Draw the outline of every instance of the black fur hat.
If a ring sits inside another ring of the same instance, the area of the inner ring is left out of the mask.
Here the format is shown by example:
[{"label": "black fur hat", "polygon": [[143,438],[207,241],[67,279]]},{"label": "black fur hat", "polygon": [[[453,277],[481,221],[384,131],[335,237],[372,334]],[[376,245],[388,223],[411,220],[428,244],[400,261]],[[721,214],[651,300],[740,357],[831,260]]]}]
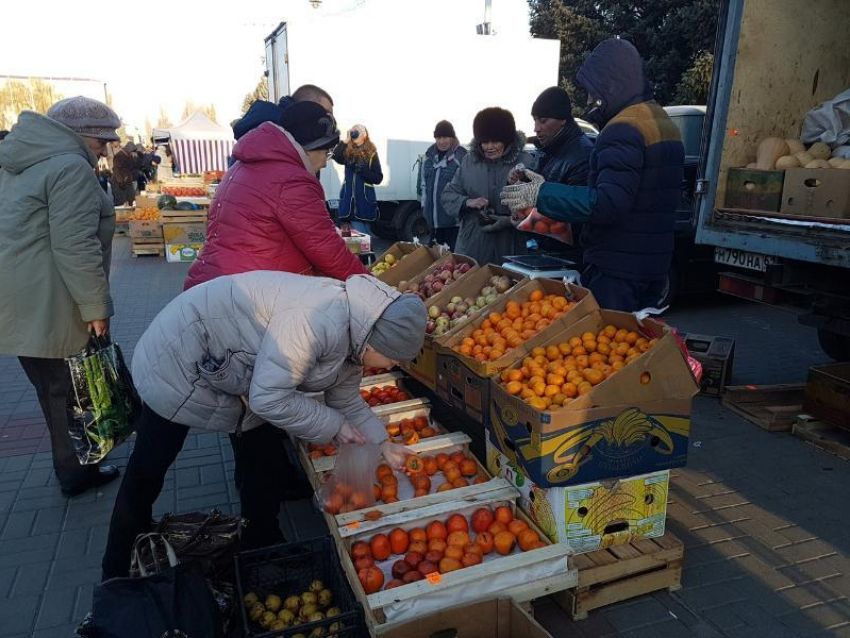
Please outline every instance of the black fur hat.
[{"label": "black fur hat", "polygon": [[514,142],[517,132],[514,116],[507,110],[497,107],[491,107],[482,110],[475,117],[473,124],[474,137],[478,143],[495,141],[504,143],[507,147]]}]

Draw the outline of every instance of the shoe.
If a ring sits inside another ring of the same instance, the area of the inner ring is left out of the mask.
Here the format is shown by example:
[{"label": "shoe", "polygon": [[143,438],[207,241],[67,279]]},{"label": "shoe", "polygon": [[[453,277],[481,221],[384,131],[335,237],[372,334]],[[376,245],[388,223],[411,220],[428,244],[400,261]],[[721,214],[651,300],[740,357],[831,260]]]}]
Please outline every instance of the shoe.
[{"label": "shoe", "polygon": [[118,478],[120,473],[118,467],[113,465],[101,465],[93,475],[88,480],[81,484],[72,488],[62,488],[61,493],[67,497],[72,497],[80,495],[89,489],[103,486]]}]

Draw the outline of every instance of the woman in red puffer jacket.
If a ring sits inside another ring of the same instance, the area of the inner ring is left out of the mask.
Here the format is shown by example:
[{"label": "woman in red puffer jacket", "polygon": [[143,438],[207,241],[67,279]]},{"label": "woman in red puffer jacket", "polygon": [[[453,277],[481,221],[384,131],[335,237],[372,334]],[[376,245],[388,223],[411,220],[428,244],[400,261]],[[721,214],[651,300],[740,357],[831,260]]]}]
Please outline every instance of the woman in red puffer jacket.
[{"label": "woman in red puffer jacket", "polygon": [[323,190],[315,174],[327,164],[328,153],[340,140],[334,117],[318,104],[304,101],[290,106],[281,117],[280,126],[272,122],[265,122],[242,137],[234,147],[233,155],[237,162],[225,174],[210,207],[207,241],[198,259],[190,269],[184,290],[220,276],[256,270],[272,270],[303,274],[316,274],[343,280],[354,274],[369,273],[341,238],[327,212]]}]

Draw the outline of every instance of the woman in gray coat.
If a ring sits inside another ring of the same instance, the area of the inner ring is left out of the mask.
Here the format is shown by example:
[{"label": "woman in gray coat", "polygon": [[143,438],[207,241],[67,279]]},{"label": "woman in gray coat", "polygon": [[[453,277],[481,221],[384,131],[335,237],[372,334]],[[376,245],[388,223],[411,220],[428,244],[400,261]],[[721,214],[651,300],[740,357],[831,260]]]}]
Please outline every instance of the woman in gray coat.
[{"label": "woman in gray coat", "polygon": [[[127,575],[133,540],[149,528],[153,504],[162,488],[165,475],[181,449],[190,427],[239,434],[265,422],[284,429],[292,436],[314,443],[381,443],[385,459],[397,468],[404,459],[403,448],[388,442],[385,427],[359,395],[363,366],[387,368],[416,357],[422,345],[427,316],[425,306],[415,295],[403,295],[372,277],[357,274],[345,282],[272,271],[256,271],[214,279],[185,291],[162,310],[142,336],[134,352],[132,371],[144,408],[136,442],[116,500],[103,565],[103,579]],[[264,499],[264,494],[277,494],[268,483],[293,479],[276,473],[273,465],[245,475],[240,486],[241,514],[250,521],[242,538],[244,547],[262,547],[283,540],[277,521],[280,498]],[[308,396],[306,392],[324,392],[324,404]]]},{"label": "woman in gray coat", "polygon": [[448,187],[442,193],[442,203],[447,213],[459,219],[460,224],[455,252],[474,258],[481,266],[490,263],[500,265],[506,255],[526,253],[525,236],[513,228],[510,210],[500,202],[500,192],[508,182],[508,176],[518,163],[529,165],[533,158],[524,151],[525,135],[516,129],[514,118],[509,111],[495,107],[482,110],[476,115],[473,125],[475,139],[470,143],[469,151]]}]

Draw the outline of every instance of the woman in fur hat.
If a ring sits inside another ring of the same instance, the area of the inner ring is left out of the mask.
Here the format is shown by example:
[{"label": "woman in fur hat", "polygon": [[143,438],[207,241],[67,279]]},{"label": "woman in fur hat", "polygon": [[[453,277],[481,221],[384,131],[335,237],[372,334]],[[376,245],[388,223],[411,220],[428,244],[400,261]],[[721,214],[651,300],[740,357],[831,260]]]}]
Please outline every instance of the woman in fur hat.
[{"label": "woman in fur hat", "polygon": [[525,134],[517,130],[512,114],[504,109],[493,107],[478,112],[473,123],[474,138],[469,147],[469,151],[448,187],[443,191],[442,202],[447,213],[459,219],[459,230],[455,252],[474,258],[481,266],[488,263],[501,264],[505,255],[525,253],[525,237],[513,229],[510,210],[500,202],[500,192],[507,183],[509,174],[518,163],[529,165],[533,158],[523,150],[526,140]]},{"label": "woman in fur hat", "polygon": [[378,217],[378,206],[374,187],[382,182],[383,174],[375,145],[371,142],[367,129],[362,125],[357,124],[348,131],[347,140],[339,144],[334,151],[333,158],[337,163],[345,166],[345,180],[342,187],[340,197],[339,218],[344,231],[350,230],[350,223],[355,220],[370,222]]}]

